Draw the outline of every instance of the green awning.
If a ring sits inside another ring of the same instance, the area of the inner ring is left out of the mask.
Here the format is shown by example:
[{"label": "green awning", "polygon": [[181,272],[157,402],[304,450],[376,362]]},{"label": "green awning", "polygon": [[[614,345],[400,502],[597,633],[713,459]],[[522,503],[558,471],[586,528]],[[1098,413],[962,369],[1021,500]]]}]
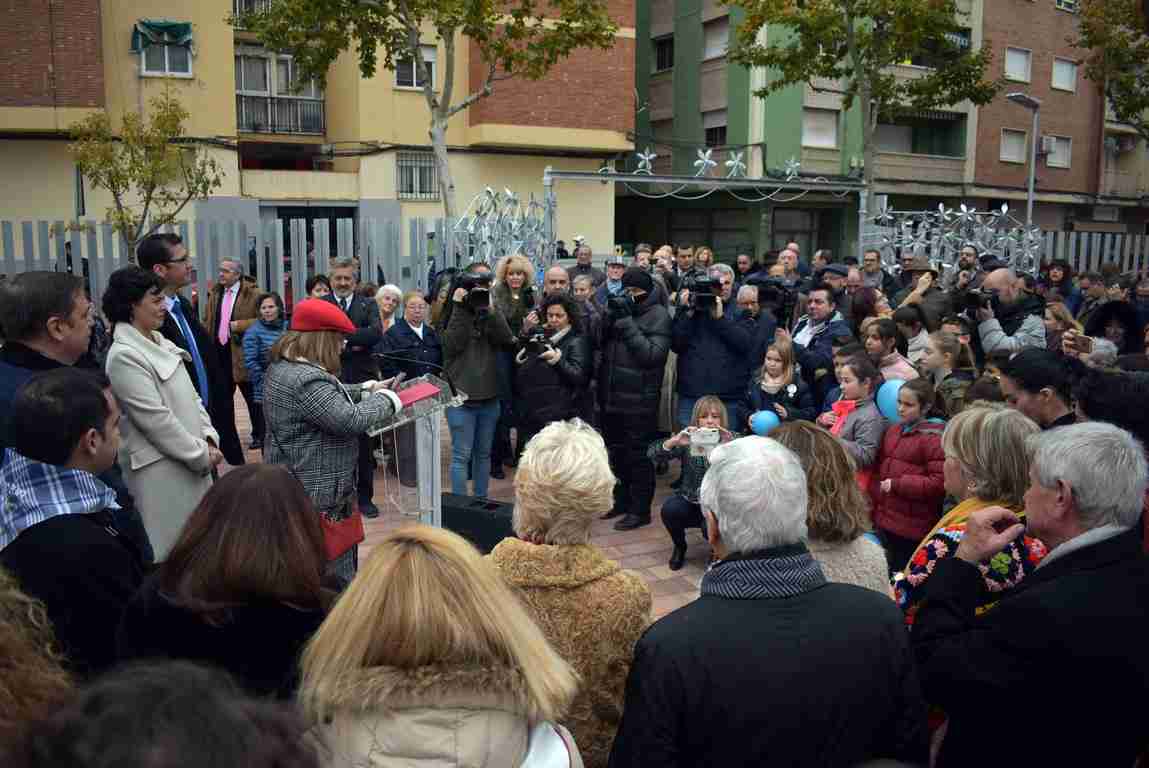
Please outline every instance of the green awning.
[{"label": "green awning", "polygon": [[133,26],[130,52],[137,53],[141,52],[149,46],[156,44],[164,44],[186,46],[190,48],[192,44],[192,24],[187,22],[141,19]]}]

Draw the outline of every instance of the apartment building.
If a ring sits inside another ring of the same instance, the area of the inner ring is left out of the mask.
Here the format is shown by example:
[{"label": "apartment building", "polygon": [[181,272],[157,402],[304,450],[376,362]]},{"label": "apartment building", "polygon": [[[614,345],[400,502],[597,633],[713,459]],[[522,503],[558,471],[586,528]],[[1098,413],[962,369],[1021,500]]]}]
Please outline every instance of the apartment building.
[{"label": "apartment building", "polygon": [[[144,110],[151,96],[170,86],[190,113],[186,134],[201,140],[225,171],[224,185],[210,199],[194,202],[187,219],[240,219],[254,232],[261,222],[300,218],[368,218],[400,222],[442,217],[442,206],[428,138],[429,115],[411,60],[363,79],[355,56],[344,53],[330,69],[325,87],[298,81],[291,57],[265,49],[252,33],[228,25],[228,15],[262,5],[265,0],[18,0],[0,32],[0,63],[9,75],[0,81],[0,167],[9,183],[0,188],[0,220],[101,218],[109,200],[80,177],[66,150],[69,126],[93,110],[105,109],[116,119],[129,110]],[[612,50],[575,52],[541,81],[498,81],[494,94],[453,119],[447,137],[460,210],[488,186],[542,199],[544,168],[595,171],[608,159],[633,148],[634,10],[631,0],[611,0],[610,13],[620,27]],[[565,195],[557,215],[559,235],[583,234],[599,253],[613,245],[615,203],[612,194]],[[460,36],[454,62],[456,93],[466,94],[481,85],[484,72],[476,49]],[[428,28],[422,53],[437,84],[445,77],[445,49]]]},{"label": "apartment building", "polygon": [[[1002,79],[1006,86],[994,103],[979,109],[967,102],[927,111],[877,126],[878,160],[874,192],[885,195],[893,209],[918,210],[965,204],[984,210],[1007,203],[1021,217],[1025,208],[1032,112],[1005,98],[1009,92],[1023,92],[1042,101],[1034,221],[1045,229],[1144,233],[1149,210],[1149,152],[1130,127],[1113,122],[1096,85],[1085,79],[1081,54],[1066,41],[1074,34],[1074,0],[958,0],[963,25],[953,42],[976,49],[990,45],[995,56],[988,77]],[[636,89],[639,101],[635,146],[656,151],[655,171],[691,174],[698,149],[713,148],[719,161],[731,150],[743,152],[751,178],[799,161],[802,172],[832,179],[859,173],[862,160],[860,108],[844,112],[833,81],[786,88],[763,99],[751,95],[766,84],[767,72],[727,64],[725,53],[740,19],[737,10],[710,0],[642,0],[637,7]],[[709,242],[726,258],[744,250],[761,254],[795,239],[806,253],[821,246],[843,252],[857,248],[856,198],[809,194],[801,198],[749,203],[729,194],[716,193],[698,201],[650,200],[627,194],[619,195],[619,241]],[[927,56],[894,66],[896,78],[919,78],[931,65]],[[770,28],[760,31],[761,40],[781,32]]]}]

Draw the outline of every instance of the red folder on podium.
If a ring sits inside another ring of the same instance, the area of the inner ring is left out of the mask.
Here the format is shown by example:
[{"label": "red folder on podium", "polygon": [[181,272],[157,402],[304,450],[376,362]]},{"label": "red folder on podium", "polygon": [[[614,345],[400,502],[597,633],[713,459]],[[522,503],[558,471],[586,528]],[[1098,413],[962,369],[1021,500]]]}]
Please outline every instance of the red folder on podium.
[{"label": "red folder on podium", "polygon": [[414,403],[439,395],[441,390],[436,386],[428,382],[421,382],[401,390],[396,393],[404,407],[408,407]]}]

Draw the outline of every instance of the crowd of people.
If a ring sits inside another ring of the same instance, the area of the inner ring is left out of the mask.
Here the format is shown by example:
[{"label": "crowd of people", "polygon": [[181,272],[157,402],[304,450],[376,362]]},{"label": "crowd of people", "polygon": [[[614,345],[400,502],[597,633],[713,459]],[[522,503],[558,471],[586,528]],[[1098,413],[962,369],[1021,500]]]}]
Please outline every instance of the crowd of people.
[{"label": "crowd of people", "polygon": [[[987,704],[1010,700],[1025,764],[1145,765],[1149,731],[1138,703],[1149,700],[1149,549],[1146,452],[1149,412],[1134,406],[1149,394],[1149,276],[1079,275],[1055,260],[1036,281],[966,247],[951,275],[908,253],[893,270],[872,250],[857,265],[821,249],[806,263],[794,242],[759,266],[745,253],[728,266],[708,248],[637,246],[633,260],[618,250],[599,271],[586,244],[541,274],[520,254],[439,273],[427,293],[361,284],[353,259],[311,278],[288,318],[280,295],[258,291],[238,261],[225,260],[202,314],[179,292],[189,283],[188,250],[174,234],[143,240],[135,264],[112,273],[97,311],[77,276],[27,271],[0,283],[0,649],[0,756],[11,766],[354,765],[859,765],[875,760],[960,767],[985,756]],[[370,439],[402,410],[397,381],[433,373],[468,397],[449,411],[451,492],[486,497],[490,480],[514,466],[514,534],[484,557],[458,534],[414,524],[387,531],[358,567],[379,459],[412,450],[409,430]],[[652,589],[589,541],[594,520],[628,531],[651,523],[657,474],[682,469],[661,509],[675,572],[691,557],[707,563],[697,600],[651,624]],[[237,387],[251,416],[251,444],[263,461],[246,464],[233,413]],[[690,552],[691,528],[705,545]]]}]

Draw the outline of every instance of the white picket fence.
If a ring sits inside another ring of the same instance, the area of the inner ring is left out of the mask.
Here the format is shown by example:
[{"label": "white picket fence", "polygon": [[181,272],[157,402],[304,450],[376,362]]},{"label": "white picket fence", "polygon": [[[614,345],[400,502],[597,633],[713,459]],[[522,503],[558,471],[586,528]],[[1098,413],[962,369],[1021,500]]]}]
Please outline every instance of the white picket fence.
[{"label": "white picket fence", "polygon": [[[198,220],[164,228],[178,233],[188,247],[194,273],[193,283],[186,292],[204,297],[217,278],[221,259],[238,259],[262,289],[278,292],[289,305],[304,298],[306,281],[312,274],[329,272],[331,262],[340,258],[359,257],[362,281],[378,283],[382,279],[406,289],[427,288],[428,249],[437,246],[425,236],[428,230],[442,227],[438,220],[411,219],[409,249],[404,256],[400,247],[400,223],[395,219],[317,219],[266,220],[252,231],[243,220]],[[84,276],[97,307],[111,272],[132,263],[126,245],[107,223],[92,221],[74,222],[56,221],[0,221],[0,274],[11,275],[30,270],[67,271]]]},{"label": "white picket fence", "polygon": [[1045,231],[1044,236],[1044,260],[1061,259],[1067,261],[1076,272],[1097,271],[1103,264],[1114,263],[1120,266],[1122,272],[1137,272],[1149,268],[1149,236],[1111,233]]}]

